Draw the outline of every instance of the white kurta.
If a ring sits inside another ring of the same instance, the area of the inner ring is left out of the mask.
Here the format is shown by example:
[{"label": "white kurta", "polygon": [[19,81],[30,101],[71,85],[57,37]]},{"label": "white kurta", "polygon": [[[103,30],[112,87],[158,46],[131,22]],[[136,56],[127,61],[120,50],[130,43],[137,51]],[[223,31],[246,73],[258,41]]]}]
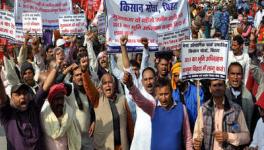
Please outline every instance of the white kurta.
[{"label": "white kurta", "polygon": [[[150,150],[151,142],[151,129],[152,131],[151,124],[151,117],[140,108],[137,105],[136,107],[137,117],[134,130],[134,135],[131,146],[130,150]],[[155,101],[155,99],[143,88],[142,87],[141,92],[143,95],[145,97],[151,100]]]}]

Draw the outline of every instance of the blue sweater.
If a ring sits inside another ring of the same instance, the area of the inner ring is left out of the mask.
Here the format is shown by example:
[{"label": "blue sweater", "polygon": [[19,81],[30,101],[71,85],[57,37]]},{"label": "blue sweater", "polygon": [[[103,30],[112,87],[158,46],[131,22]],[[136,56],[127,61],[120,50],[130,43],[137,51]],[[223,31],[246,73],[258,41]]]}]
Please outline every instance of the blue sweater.
[{"label": "blue sweater", "polygon": [[[197,93],[196,95],[197,89],[195,85],[189,84],[188,88],[187,89],[184,94],[185,103],[188,114],[190,125],[191,131],[193,131],[195,123],[197,116]],[[181,102],[179,93],[180,94],[178,89],[175,89],[172,94],[173,100],[177,102]],[[200,104],[202,105],[204,102],[204,93],[202,89],[200,87]]]},{"label": "blue sweater", "polygon": [[183,130],[183,122],[184,116],[183,107],[182,103],[178,102],[176,103],[178,104],[169,110],[165,110],[164,108],[157,106],[155,110],[154,115],[152,119],[152,131],[151,146],[151,150],[183,150],[182,146],[183,141],[182,137],[183,133],[182,128]]}]

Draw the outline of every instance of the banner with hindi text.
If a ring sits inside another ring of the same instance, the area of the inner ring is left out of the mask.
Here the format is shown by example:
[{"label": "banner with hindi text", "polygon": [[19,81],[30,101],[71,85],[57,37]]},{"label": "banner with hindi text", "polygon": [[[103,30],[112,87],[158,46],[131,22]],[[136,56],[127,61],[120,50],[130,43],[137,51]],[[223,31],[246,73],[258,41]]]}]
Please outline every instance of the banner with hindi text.
[{"label": "banner with hindi text", "polygon": [[58,17],[61,15],[70,14],[72,13],[72,1],[70,0],[15,0],[15,7],[14,11],[15,15],[15,20],[17,24],[22,24],[22,13],[27,12],[37,12],[41,13],[42,18],[43,28],[47,28],[51,29],[58,28],[59,25],[58,21]]},{"label": "banner with hindi text", "polygon": [[87,23],[86,18],[84,14],[75,14],[73,15],[64,15],[59,17],[59,24],[60,34],[63,35],[84,35],[87,30],[86,25],[87,27]]},{"label": "banner with hindi text", "polygon": [[225,40],[207,39],[205,40],[193,40],[183,41],[181,45],[182,74],[182,78],[183,80],[194,79],[226,79],[227,65],[228,57],[229,45],[229,41]]},{"label": "banner with hindi text", "polygon": [[120,52],[119,40],[122,35],[129,35],[129,40],[127,46],[129,51],[141,51],[143,46],[140,42],[140,38],[145,37],[149,39],[149,44],[150,50],[157,50],[159,45],[158,44],[158,35],[169,32],[179,31],[179,30],[190,27],[189,17],[188,4],[187,0],[144,0],[146,1],[138,0],[106,0],[107,16],[107,25],[106,38],[108,45],[108,52]]},{"label": "banner with hindi text", "polygon": [[42,36],[42,21],[41,14],[39,13],[24,13],[23,12],[22,17],[23,33],[26,33],[28,30],[30,34],[34,34],[34,35],[36,34],[40,36]]},{"label": "banner with hindi text", "polygon": [[15,31],[15,25],[14,14],[8,11],[6,11],[0,10],[0,37],[10,39],[8,40],[14,41],[15,39],[16,34]]}]

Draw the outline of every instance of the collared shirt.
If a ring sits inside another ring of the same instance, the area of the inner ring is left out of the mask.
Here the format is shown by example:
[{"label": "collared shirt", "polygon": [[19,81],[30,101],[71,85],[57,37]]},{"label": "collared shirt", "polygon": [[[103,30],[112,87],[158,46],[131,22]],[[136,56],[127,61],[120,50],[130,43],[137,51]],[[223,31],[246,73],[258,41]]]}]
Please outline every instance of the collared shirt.
[{"label": "collared shirt", "polygon": [[[176,102],[172,100],[173,102],[173,103],[171,107],[167,109],[166,107],[167,112],[168,111],[172,109],[177,106],[177,103]],[[161,101],[157,101],[157,107],[162,107],[162,106],[160,102]]]},{"label": "collared shirt", "polygon": [[[249,130],[248,130],[243,112],[241,110],[237,120],[239,125],[240,125],[240,130],[242,130],[238,133],[228,133],[228,137],[227,142],[235,146],[243,145],[248,143],[250,140]],[[193,136],[193,139],[200,138],[204,139],[203,138],[203,130],[204,126],[203,123],[202,106],[199,110],[197,119],[195,125]],[[222,126],[223,122],[224,110],[223,108],[219,109],[220,108],[215,107],[215,103],[214,101],[215,112],[214,121],[214,125],[215,131],[224,131],[222,130],[223,128]],[[221,143],[217,142],[214,138],[214,142],[213,149],[216,150],[223,150]],[[223,101],[223,105],[225,102],[225,98]]]},{"label": "collared shirt", "polygon": [[[130,92],[131,96],[132,94],[133,100],[141,109],[152,117],[156,114],[154,114],[156,107],[160,107],[157,101],[152,101],[144,97],[138,89],[137,87],[133,86],[132,86],[130,90]],[[184,119],[183,120],[183,132],[185,144],[186,150],[192,150],[193,148],[192,142],[191,140],[192,136],[191,134],[189,120],[186,108],[183,104]],[[176,103],[175,102],[172,106],[168,111],[169,111],[175,107],[176,105]]]}]

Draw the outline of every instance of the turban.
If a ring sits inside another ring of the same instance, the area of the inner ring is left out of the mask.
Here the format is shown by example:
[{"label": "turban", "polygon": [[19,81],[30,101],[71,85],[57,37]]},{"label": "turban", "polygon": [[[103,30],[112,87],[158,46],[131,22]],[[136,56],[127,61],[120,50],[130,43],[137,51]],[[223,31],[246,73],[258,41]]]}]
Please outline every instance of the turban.
[{"label": "turban", "polygon": [[180,76],[181,68],[181,63],[177,62],[179,63],[176,63],[172,66],[171,71],[172,76],[171,83],[173,90],[177,89],[176,88],[176,84],[174,78],[174,74],[179,74]]},{"label": "turban", "polygon": [[51,104],[54,99],[54,97],[60,93],[64,95],[66,95],[67,92],[65,87],[63,83],[59,83],[61,84],[56,84],[51,87],[49,92],[48,95],[48,100]]}]

